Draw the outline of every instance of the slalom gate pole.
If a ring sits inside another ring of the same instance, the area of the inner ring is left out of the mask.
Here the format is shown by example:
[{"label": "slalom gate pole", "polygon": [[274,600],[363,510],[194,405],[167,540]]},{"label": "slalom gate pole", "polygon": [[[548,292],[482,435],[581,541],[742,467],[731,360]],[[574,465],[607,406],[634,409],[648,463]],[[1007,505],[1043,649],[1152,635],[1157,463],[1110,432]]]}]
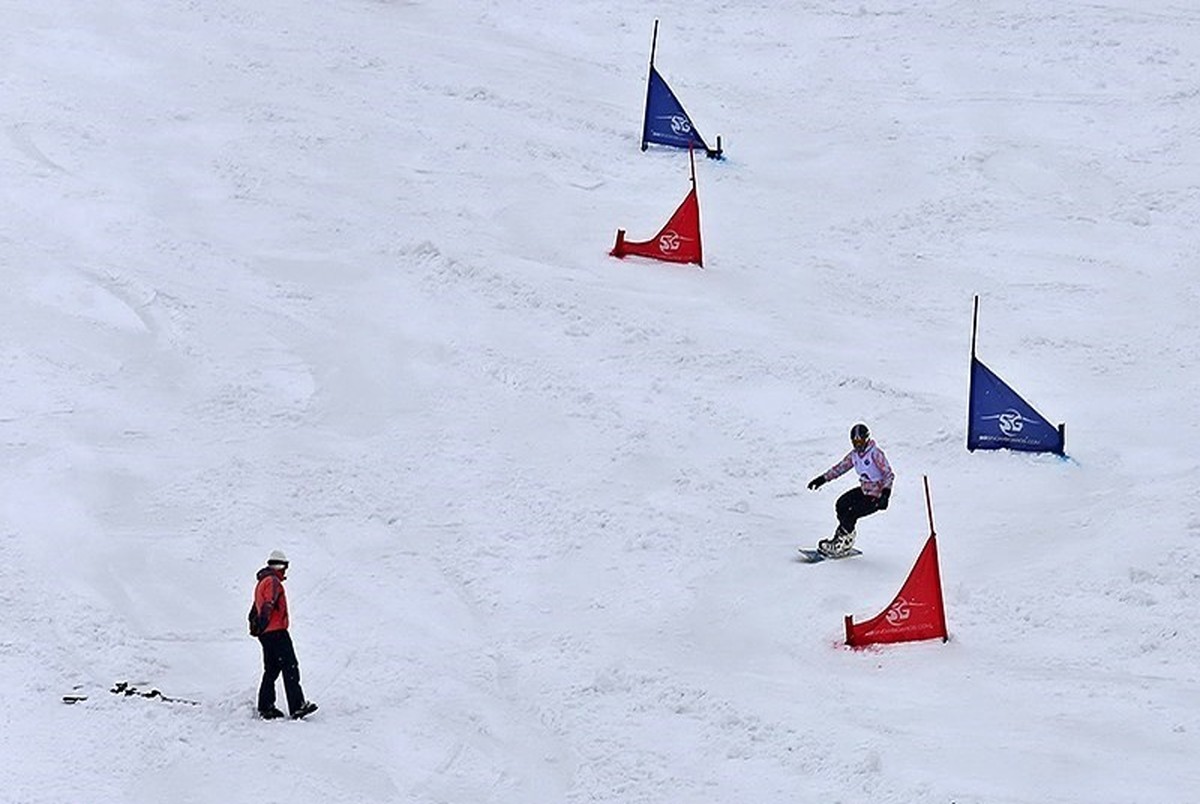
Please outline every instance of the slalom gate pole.
[{"label": "slalom gate pole", "polygon": [[643,129],[641,143],[641,149],[644,153],[647,149],[646,133],[649,110],[652,76],[654,69],[654,64],[659,20],[655,19],[652,37],[652,43],[647,78],[646,98],[644,108]]},{"label": "slalom gate pole", "polygon": [[974,306],[971,339],[971,357],[974,358],[976,354],[976,345],[977,327],[979,307],[979,295],[974,295]]},{"label": "slalom gate pole", "polygon": [[930,540],[934,542],[934,581],[937,591],[939,603],[939,613],[943,644],[949,640],[945,619],[945,613],[944,594],[940,570],[940,557],[937,550],[936,541],[936,534],[934,523],[928,477],[927,475],[923,475],[928,517],[930,526]]},{"label": "slalom gate pole", "polygon": [[927,512],[930,529],[930,536],[935,538],[936,534],[934,526],[934,521],[933,517],[929,484],[927,475],[923,475],[924,488],[927,507]]},{"label": "slalom gate pole", "polygon": [[968,391],[968,420],[966,430],[966,440],[968,451],[973,452],[974,450],[971,445],[972,427],[975,420],[975,401],[973,384],[974,372],[974,365],[976,361],[976,342],[979,306],[979,297],[976,293],[974,297],[974,306],[971,336],[971,352],[969,364]]}]

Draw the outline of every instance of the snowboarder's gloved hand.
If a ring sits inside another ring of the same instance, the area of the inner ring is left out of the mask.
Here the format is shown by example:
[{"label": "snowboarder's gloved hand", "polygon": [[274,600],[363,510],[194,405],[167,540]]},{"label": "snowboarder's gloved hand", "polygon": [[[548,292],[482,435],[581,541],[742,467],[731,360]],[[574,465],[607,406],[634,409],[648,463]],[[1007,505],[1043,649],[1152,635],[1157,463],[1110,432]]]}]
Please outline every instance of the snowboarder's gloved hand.
[{"label": "snowboarder's gloved hand", "polygon": [[890,488],[884,488],[881,493],[877,505],[878,510],[886,510],[888,507],[890,498],[891,490]]},{"label": "snowboarder's gloved hand", "polygon": [[820,488],[826,481],[826,480],[823,474],[812,479],[808,484],[808,488],[811,490],[816,490]]}]

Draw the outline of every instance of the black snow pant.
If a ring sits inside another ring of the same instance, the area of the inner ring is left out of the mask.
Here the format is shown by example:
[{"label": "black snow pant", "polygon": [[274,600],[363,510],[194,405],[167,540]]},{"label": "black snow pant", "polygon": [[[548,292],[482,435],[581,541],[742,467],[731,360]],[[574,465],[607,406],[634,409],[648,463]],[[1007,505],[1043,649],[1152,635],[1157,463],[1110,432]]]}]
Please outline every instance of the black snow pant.
[{"label": "black snow pant", "polygon": [[862,518],[878,511],[878,498],[872,497],[864,493],[860,487],[847,491],[838,498],[836,505],[836,511],[839,524],[846,532],[854,531],[857,521]]},{"label": "black snow pant", "polygon": [[287,630],[278,630],[265,633],[258,637],[263,649],[263,658],[264,670],[258,696],[258,710],[262,712],[274,708],[276,703],[276,681],[282,673],[289,712],[292,716],[301,709],[305,702],[300,682],[300,672],[292,641]]}]

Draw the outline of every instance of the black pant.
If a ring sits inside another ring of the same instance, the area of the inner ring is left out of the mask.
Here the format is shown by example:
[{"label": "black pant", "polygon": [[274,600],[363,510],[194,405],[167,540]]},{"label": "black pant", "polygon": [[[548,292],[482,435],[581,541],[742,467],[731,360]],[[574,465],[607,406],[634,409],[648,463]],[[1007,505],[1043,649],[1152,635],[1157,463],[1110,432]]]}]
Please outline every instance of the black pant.
[{"label": "black pant", "polygon": [[292,641],[287,630],[278,630],[265,633],[258,637],[263,649],[263,658],[264,670],[258,696],[258,708],[260,712],[274,708],[276,700],[275,682],[282,673],[290,715],[299,711],[305,702],[300,682],[300,672]]},{"label": "black pant", "polygon": [[839,497],[836,504],[836,512],[839,523],[846,532],[855,530],[856,522],[861,518],[874,513],[878,511],[878,498],[872,497],[864,493],[861,488],[853,488]]}]

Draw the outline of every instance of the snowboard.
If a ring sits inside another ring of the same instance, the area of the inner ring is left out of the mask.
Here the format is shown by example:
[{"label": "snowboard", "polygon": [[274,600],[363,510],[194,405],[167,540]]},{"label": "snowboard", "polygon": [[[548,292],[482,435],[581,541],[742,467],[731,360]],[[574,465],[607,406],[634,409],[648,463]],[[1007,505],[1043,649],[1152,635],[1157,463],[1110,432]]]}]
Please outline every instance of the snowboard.
[{"label": "snowboard", "polygon": [[822,562],[826,560],[840,560],[851,557],[861,555],[862,551],[856,548],[852,548],[846,554],[839,556],[825,556],[816,549],[799,548],[800,555],[799,560],[805,563],[813,564]]}]

